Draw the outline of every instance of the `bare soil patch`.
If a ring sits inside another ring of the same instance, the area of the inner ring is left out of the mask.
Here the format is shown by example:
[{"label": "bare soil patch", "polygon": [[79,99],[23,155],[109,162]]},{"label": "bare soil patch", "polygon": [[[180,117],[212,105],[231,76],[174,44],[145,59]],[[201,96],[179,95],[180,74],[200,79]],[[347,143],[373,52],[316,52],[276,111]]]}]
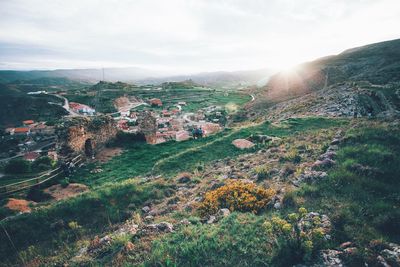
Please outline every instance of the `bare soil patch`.
[{"label": "bare soil patch", "polygon": [[50,196],[56,200],[60,200],[70,198],[87,191],[90,189],[85,185],[76,183],[71,183],[71,184],[64,188],[60,185],[54,185],[44,190],[44,192],[50,195]]},{"label": "bare soil patch", "polygon": [[35,203],[34,202],[21,199],[9,198],[7,203],[5,206],[9,209],[14,211],[23,212],[30,212],[31,210],[32,209],[28,206],[33,203]]}]

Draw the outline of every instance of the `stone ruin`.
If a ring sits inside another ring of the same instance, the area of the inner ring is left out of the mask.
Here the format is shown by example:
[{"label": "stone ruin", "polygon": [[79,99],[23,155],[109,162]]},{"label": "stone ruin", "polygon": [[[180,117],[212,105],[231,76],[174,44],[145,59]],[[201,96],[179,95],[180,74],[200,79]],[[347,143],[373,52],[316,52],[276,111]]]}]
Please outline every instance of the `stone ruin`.
[{"label": "stone ruin", "polygon": [[143,111],[138,114],[138,118],[137,120],[139,128],[139,132],[143,134],[145,137],[147,143],[152,144],[156,144],[157,142],[157,137],[156,133],[158,128],[157,125],[157,121],[154,115],[149,111]]},{"label": "stone ruin", "polygon": [[65,156],[72,154],[80,154],[89,157],[93,157],[97,151],[103,148],[105,144],[115,138],[118,131],[114,121],[110,116],[97,116],[93,117],[67,117],[57,126],[56,130],[57,140],[56,144],[58,152],[62,155]]}]

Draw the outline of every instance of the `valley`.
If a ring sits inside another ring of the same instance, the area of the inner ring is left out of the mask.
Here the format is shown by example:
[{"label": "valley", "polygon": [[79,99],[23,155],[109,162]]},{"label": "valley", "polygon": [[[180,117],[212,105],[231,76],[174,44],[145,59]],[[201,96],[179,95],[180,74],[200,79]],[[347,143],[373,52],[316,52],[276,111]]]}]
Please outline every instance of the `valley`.
[{"label": "valley", "polygon": [[[24,73],[5,73],[1,79],[0,93],[5,105],[11,102],[14,109],[1,107],[2,151],[0,186],[0,266],[316,266],[400,266],[400,202],[398,173],[400,162],[400,41],[394,40],[349,50],[337,55],[302,64],[293,71],[272,75],[266,85],[254,86],[254,73],[238,74],[221,85],[227,74],[207,74],[219,82],[201,82],[200,75],[196,79],[166,80],[149,84],[113,81],[85,81],[53,76],[63,71]],[[38,182],[20,190],[10,191],[16,182],[28,180]],[[38,177],[55,173],[54,177],[41,183]],[[72,73],[80,78],[93,72],[86,71]],[[42,148],[43,142],[49,142],[49,147]],[[26,132],[18,133],[20,128],[25,128]]]}]

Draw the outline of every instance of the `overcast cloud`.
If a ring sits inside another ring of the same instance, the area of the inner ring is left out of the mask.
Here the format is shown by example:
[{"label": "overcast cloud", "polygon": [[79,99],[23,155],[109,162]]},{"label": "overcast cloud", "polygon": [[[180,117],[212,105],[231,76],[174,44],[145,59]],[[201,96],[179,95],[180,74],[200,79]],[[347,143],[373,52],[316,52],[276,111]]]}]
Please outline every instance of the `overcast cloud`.
[{"label": "overcast cloud", "polygon": [[345,49],[370,43],[400,38],[400,0],[394,0],[240,0],[67,0],[0,0],[0,69],[40,69],[106,67],[121,67],[132,66],[183,73],[220,70],[238,70],[262,68],[281,68],[322,56],[338,53]]}]

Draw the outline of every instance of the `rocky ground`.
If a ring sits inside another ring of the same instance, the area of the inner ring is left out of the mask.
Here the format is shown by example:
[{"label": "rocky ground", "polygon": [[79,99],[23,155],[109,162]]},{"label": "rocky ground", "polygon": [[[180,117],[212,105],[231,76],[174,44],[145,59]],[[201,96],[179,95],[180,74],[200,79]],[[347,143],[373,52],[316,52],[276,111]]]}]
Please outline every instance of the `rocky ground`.
[{"label": "rocky ground", "polygon": [[[388,117],[400,115],[400,108],[398,104],[400,100],[400,92],[399,88],[390,98],[381,91],[386,89],[381,86],[376,86],[369,84],[360,85],[353,83],[344,83],[333,85],[328,87],[291,100],[279,103],[268,109],[266,118],[271,120],[282,119],[293,117],[311,116],[346,117],[367,117],[370,111],[374,117]],[[372,106],[372,111],[368,109]]]}]

